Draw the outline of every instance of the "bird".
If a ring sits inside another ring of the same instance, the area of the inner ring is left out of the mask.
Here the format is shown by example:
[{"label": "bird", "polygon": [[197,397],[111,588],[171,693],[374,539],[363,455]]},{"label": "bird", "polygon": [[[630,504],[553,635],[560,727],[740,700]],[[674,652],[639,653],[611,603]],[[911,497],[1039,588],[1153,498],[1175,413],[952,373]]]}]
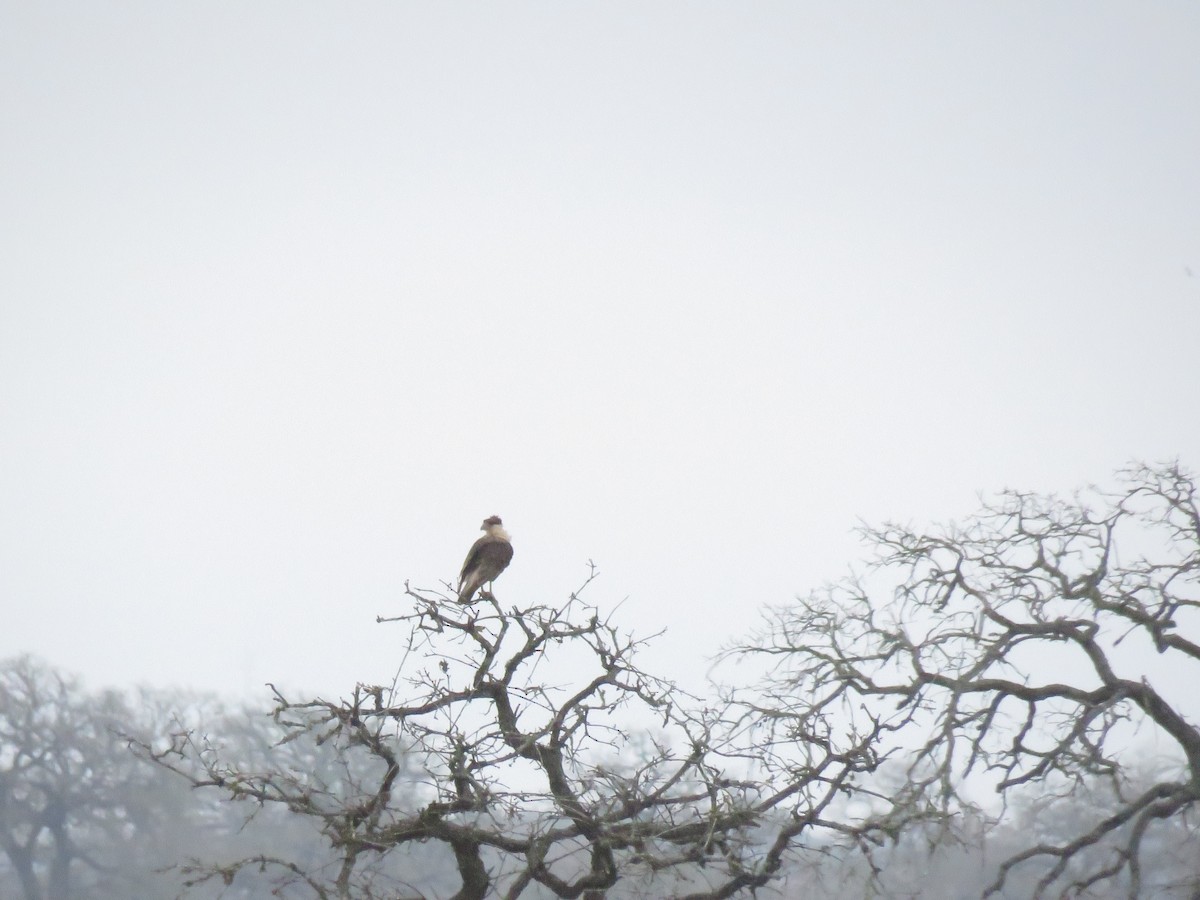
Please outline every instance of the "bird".
[{"label": "bird", "polygon": [[[493,515],[483,521],[481,528],[486,534],[474,543],[466,557],[461,570],[458,591],[458,602],[465,604],[470,603],[476,592],[485,584],[491,584],[508,566],[513,556],[513,549],[509,535],[503,527],[502,518]],[[490,591],[483,592],[490,595]]]}]

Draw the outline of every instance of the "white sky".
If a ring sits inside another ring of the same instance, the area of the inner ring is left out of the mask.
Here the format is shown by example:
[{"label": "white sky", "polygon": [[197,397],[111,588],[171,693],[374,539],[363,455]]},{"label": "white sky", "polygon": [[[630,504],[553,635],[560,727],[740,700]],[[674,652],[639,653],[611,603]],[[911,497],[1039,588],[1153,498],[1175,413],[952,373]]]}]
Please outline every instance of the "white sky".
[{"label": "white sky", "polygon": [[922,521],[971,513],[978,492],[1007,487],[1068,491],[1136,457],[1200,466],[1200,5],[1192,3],[918,3],[121,4],[0,2],[0,658],[30,650],[99,684],[154,683],[257,693],[265,680],[334,692],[391,674],[403,633],[373,620],[407,609],[402,586],[453,578],[483,516],[501,514],[514,537],[516,560],[496,586],[502,602],[558,602],[583,580],[590,557],[603,574],[587,595],[641,635],[669,628],[645,662],[661,674],[692,680],[724,639],[746,628],[761,603],[778,603],[840,574],[862,554],[850,532],[858,518]]}]

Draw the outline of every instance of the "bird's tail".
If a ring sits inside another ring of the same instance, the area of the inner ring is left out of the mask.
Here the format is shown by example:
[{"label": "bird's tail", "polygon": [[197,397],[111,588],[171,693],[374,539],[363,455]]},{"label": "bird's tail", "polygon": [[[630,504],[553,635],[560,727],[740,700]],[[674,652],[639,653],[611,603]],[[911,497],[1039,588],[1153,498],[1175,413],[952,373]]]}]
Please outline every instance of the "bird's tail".
[{"label": "bird's tail", "polygon": [[465,604],[470,603],[482,582],[481,579],[473,577],[461,582],[459,587],[458,600],[461,604]]}]

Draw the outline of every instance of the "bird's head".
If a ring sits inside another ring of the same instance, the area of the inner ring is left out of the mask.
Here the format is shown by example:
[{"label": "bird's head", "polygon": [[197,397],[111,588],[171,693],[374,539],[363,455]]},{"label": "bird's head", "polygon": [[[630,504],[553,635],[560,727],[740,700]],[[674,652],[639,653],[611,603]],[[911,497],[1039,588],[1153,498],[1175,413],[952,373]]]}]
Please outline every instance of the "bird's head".
[{"label": "bird's head", "polygon": [[484,520],[481,526],[481,530],[487,531],[488,530],[495,526],[502,526],[502,521],[500,517],[493,515]]}]

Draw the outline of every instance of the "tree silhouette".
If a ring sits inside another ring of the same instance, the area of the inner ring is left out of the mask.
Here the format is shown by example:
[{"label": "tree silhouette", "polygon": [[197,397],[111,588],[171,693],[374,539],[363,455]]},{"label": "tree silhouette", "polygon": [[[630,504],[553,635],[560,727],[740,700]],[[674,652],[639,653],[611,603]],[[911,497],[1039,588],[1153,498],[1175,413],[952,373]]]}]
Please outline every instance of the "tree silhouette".
[{"label": "tree silhouette", "polygon": [[400,676],[393,685],[358,685],[348,699],[293,701],[277,690],[274,718],[284,732],[280,745],[309,742],[332,748],[343,777],[335,784],[277,760],[262,769],[236,763],[191,730],[178,733],[170,746],[142,750],[199,785],[263,806],[277,804],[318,823],[334,855],[330,859],[300,860],[260,854],[188,867],[195,883],[216,878],[227,884],[264,873],[319,897],[516,896],[596,897],[622,895],[724,897],[768,884],[786,874],[786,857],[802,839],[820,832],[860,835],[868,829],[827,815],[843,807],[859,776],[875,767],[871,731],[839,748],[815,738],[763,746],[740,706],[705,706],[636,666],[640,643],[574,594],[564,605],[504,608],[494,597],[463,607],[451,594],[409,589],[413,612],[379,621],[408,630]]},{"label": "tree silhouette", "polygon": [[[1176,465],[1140,466],[1121,472],[1122,489],[1112,494],[1094,490],[1069,500],[1008,491],[963,525],[924,532],[895,524],[864,530],[878,556],[864,573],[770,612],[753,637],[730,648],[725,658],[770,660],[772,670],[761,682],[758,703],[770,728],[801,730],[812,720],[839,722],[842,734],[873,728],[884,738],[876,752],[902,762],[901,792],[938,810],[944,824],[967,814],[1004,815],[986,796],[1036,790],[1043,805],[1100,790],[1110,801],[1104,814],[1079,824],[1071,836],[1029,834],[1031,842],[1000,864],[986,894],[1002,893],[1015,872],[1036,868],[1035,895],[1075,896],[1114,890],[1138,897],[1146,883],[1143,856],[1156,831],[1180,820],[1200,802],[1200,746],[1192,685],[1200,674],[1200,523],[1194,479]],[[1170,758],[1149,785],[1128,776],[1150,747]],[[1200,878],[1173,889],[1195,892]]]},{"label": "tree silhouette", "polygon": [[26,656],[0,664],[0,849],[12,875],[11,887],[27,900],[68,900],[71,896],[126,897],[133,890],[148,896],[132,869],[148,875],[150,866],[129,865],[151,842],[160,820],[152,795],[162,776],[131,755],[121,734],[137,717],[123,695],[112,691],[89,694],[74,680]]}]

